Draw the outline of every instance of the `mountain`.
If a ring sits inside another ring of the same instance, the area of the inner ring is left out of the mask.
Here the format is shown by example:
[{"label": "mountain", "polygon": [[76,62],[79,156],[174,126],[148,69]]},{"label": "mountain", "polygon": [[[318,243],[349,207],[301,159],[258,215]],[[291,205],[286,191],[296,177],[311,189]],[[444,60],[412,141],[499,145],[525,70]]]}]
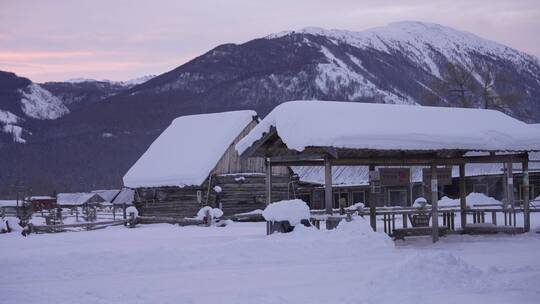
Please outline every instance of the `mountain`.
[{"label": "mountain", "polygon": [[[121,177],[149,145],[176,116],[189,114],[241,109],[255,109],[262,117],[280,102],[297,99],[316,99],[446,106],[491,107],[528,122],[540,121],[540,107],[536,98],[540,93],[540,65],[535,57],[471,34],[435,24],[415,22],[401,22],[360,32],[311,28],[273,34],[238,45],[228,44],[221,45],[175,69],[144,82],[122,90],[105,92],[80,107],[72,106],[80,94],[49,84],[41,85],[64,101],[71,113],[54,120],[48,120],[35,130],[25,145],[15,144],[1,148],[0,179],[10,182],[0,185],[0,195],[13,194],[13,185],[23,185],[29,192],[74,191],[121,186]],[[70,84],[99,83],[84,81]]]},{"label": "mountain", "polygon": [[151,79],[155,75],[149,75],[126,81],[114,81],[104,80],[100,81],[89,79],[75,79],[64,82],[48,82],[40,84],[34,83],[28,79],[9,72],[0,71],[0,147],[10,143],[26,143],[36,129],[45,124],[39,120],[54,120],[68,114],[73,110],[83,108],[88,105],[105,99]]}]

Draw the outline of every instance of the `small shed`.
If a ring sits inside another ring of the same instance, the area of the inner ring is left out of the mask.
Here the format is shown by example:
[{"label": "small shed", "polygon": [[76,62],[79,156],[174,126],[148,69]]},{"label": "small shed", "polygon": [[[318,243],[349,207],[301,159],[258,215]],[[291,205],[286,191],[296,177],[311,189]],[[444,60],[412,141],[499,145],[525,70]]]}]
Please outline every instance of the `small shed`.
[{"label": "small shed", "polygon": [[57,196],[57,206],[64,208],[68,208],[88,206],[98,206],[106,201],[99,194],[95,193],[59,193]]},{"label": "small shed", "polygon": [[[430,196],[432,203],[432,225],[433,241],[437,240],[439,235],[437,202],[439,195],[438,172],[444,167],[458,167],[460,180],[461,226],[466,227],[466,199],[465,172],[466,164],[487,163],[506,163],[508,176],[512,176],[513,164],[521,164],[523,179],[523,198],[524,232],[530,229],[529,200],[529,152],[540,152],[540,132],[534,127],[494,110],[397,105],[320,101],[293,101],[279,105],[236,145],[237,151],[244,157],[266,157],[272,166],[323,166],[325,171],[325,208],[327,213],[332,214],[332,166],[368,166],[370,179],[370,198],[377,194],[378,177],[374,169],[378,166],[429,166],[430,180]],[[370,204],[371,226],[376,229],[376,204]],[[507,178],[509,193],[513,193],[513,179]],[[271,183],[267,189],[267,194],[271,199],[272,189]],[[469,154],[477,151],[486,153],[478,156]]]},{"label": "small shed", "polygon": [[[265,159],[260,157],[240,158],[234,148],[237,142],[258,124],[258,119],[254,111],[232,111],[228,112],[183,116],[175,119],[171,124],[150,146],[124,176],[123,181],[125,186],[135,190],[134,204],[139,210],[139,214],[145,216],[178,217],[193,217],[202,206],[208,205],[222,209],[226,215],[246,212],[265,207],[265,184],[267,180],[265,173]],[[287,199],[291,187],[289,170],[285,167],[276,167],[272,172],[278,195]]]}]

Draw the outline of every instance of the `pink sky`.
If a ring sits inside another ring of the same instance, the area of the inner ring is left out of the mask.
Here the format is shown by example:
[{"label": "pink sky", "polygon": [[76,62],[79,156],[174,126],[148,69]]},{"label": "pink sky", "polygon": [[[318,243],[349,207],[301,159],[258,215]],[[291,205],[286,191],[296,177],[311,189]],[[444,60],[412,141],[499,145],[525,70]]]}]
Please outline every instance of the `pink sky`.
[{"label": "pink sky", "polygon": [[38,82],[82,77],[100,79],[124,80],[148,74],[160,74],[176,67],[222,43],[241,43],[276,32],[312,26],[352,30],[361,30],[397,21],[412,20],[433,22],[467,31],[540,57],[540,0],[505,1],[501,0],[409,1],[356,0],[334,1],[305,0],[289,1],[276,0],[270,1],[243,0],[239,1],[181,1],[165,0],[159,1],[97,0],[89,1],[47,0],[1,0],[0,5],[0,69],[14,72]]}]

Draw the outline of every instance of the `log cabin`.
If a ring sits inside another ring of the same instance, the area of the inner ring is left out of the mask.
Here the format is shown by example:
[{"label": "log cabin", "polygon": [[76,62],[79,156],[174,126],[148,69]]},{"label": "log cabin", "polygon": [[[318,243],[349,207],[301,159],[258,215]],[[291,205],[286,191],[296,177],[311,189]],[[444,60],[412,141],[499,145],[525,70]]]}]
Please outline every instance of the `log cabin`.
[{"label": "log cabin", "polygon": [[[255,111],[232,111],[229,112],[183,116],[175,119],[171,124],[150,146],[123,177],[124,186],[134,190],[134,203],[141,216],[168,217],[193,217],[202,206],[210,206],[222,209],[225,215],[230,215],[262,209],[266,206],[265,188],[266,178],[264,157],[240,158],[233,146],[258,124],[258,119]],[[274,184],[273,199],[287,199],[292,193],[291,171],[286,167],[275,167],[272,171],[272,180]]]}]

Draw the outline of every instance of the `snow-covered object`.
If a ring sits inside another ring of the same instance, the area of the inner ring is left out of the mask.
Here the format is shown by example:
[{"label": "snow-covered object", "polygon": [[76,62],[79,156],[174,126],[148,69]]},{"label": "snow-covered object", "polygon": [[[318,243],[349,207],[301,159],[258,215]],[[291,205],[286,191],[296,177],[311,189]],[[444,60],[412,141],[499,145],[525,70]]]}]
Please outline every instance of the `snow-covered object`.
[{"label": "snow-covered object", "polygon": [[208,212],[210,212],[210,214],[212,217],[213,218],[221,218],[219,217],[223,216],[223,212],[221,209],[217,208],[213,208],[209,206],[204,206],[206,207],[201,208],[197,213],[196,219],[200,219],[201,220],[205,218]]},{"label": "snow-covered object", "polygon": [[217,185],[213,187],[213,189],[216,193],[220,193],[222,192],[222,188],[219,186]]},{"label": "snow-covered object", "polygon": [[124,185],[131,188],[145,187],[201,185],[211,172],[225,152],[244,128],[251,122],[256,114],[254,111],[233,111],[229,112],[184,116],[177,118],[171,124],[151,145],[147,150],[123,177]]},{"label": "snow-covered object", "polygon": [[418,208],[422,208],[426,207],[427,201],[424,197],[420,197],[416,198],[412,206]]},{"label": "snow-covered object", "polygon": [[358,202],[354,204],[344,209],[351,211],[354,211],[365,208],[365,204],[361,202]]},{"label": "snow-covered object", "polygon": [[30,117],[37,119],[48,120],[53,120],[69,113],[69,109],[65,106],[61,100],[53,95],[48,91],[37,84],[32,83],[25,88],[18,91],[22,94],[21,103],[23,112]]},{"label": "snow-covered object", "polygon": [[[466,204],[468,208],[483,206],[487,205],[491,205],[494,207],[498,206],[502,206],[501,202],[491,197],[484,195],[486,194],[473,192],[466,196]],[[452,199],[444,195],[438,202],[438,207],[453,207],[460,206],[460,198]]]},{"label": "snow-covered object", "polygon": [[288,221],[290,225],[294,226],[298,225],[301,221],[305,219],[309,220],[310,216],[310,210],[307,204],[303,201],[299,199],[295,199],[293,200],[286,200],[275,202],[271,204],[266,207],[262,214],[266,221]]},{"label": "snow-covered object", "polygon": [[137,208],[133,206],[130,206],[126,208],[126,213],[128,216],[132,213],[133,213],[135,217],[138,217],[139,212],[138,212]]},{"label": "snow-covered object", "polygon": [[7,226],[6,222],[8,222],[10,227],[12,231],[22,231],[23,228],[19,225],[20,219],[19,219],[16,217],[3,217],[5,218],[0,218],[0,230],[5,229],[7,229]]},{"label": "snow-covered object", "polygon": [[[269,114],[236,145],[237,151],[241,154],[269,131],[271,127],[275,127],[280,138],[289,149],[302,151],[309,146],[316,146],[357,149],[402,150],[427,150],[450,149],[489,151],[540,151],[540,133],[538,129],[497,111],[480,109],[414,106],[347,102],[313,101],[291,101],[279,105]],[[331,122],[320,124],[329,118],[334,118]]]},{"label": "snow-covered object", "polygon": [[239,216],[244,215],[262,215],[264,211],[260,209],[255,209],[257,210],[254,210],[247,212],[235,214]]}]

